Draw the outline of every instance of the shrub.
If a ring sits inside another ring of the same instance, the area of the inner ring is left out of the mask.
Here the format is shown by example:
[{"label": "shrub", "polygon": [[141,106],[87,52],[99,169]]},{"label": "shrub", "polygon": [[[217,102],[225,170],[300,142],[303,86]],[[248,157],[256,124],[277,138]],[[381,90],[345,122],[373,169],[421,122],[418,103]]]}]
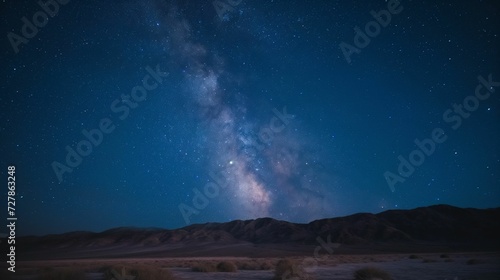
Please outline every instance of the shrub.
[{"label": "shrub", "polygon": [[216,268],[217,268],[217,271],[222,272],[236,272],[237,270],[237,268],[235,264],[231,262],[225,261],[223,261],[219,263]]},{"label": "shrub", "polygon": [[419,259],[420,257],[416,255],[413,254],[408,257],[411,259]]},{"label": "shrub", "polygon": [[290,259],[283,259],[278,262],[275,269],[275,273],[274,280],[293,279],[311,279],[311,277],[305,272],[301,266],[297,265],[298,264]]},{"label": "shrub", "polygon": [[135,276],[135,280],[173,280],[174,278],[170,271],[158,267],[146,265],[118,265],[116,266],[108,267],[105,271],[105,279],[108,280],[116,279],[113,272],[117,273],[120,275],[126,275]]},{"label": "shrub", "polygon": [[273,268],[274,267],[272,263],[270,261],[266,260],[257,260],[253,259],[251,260],[245,261],[241,261],[237,262],[237,269],[242,270],[269,270]]},{"label": "shrub", "polygon": [[212,263],[206,262],[201,263],[196,264],[192,267],[192,271],[195,272],[216,272],[217,270],[216,266]]},{"label": "shrub", "polygon": [[261,263],[260,268],[262,270],[269,270],[273,268],[273,265],[270,263],[266,261],[265,261]]},{"label": "shrub", "polygon": [[440,257],[441,258],[450,258],[449,255],[445,254],[441,254]]},{"label": "shrub", "polygon": [[354,275],[354,279],[357,280],[370,280],[374,279],[387,280],[392,280],[392,278],[389,273],[386,272],[380,269],[372,267],[366,267],[368,268],[363,268],[356,271],[355,271]]},{"label": "shrub", "polygon": [[254,260],[250,261],[246,261],[238,262],[238,266],[237,264],[238,269],[243,270],[259,270],[260,268],[260,266],[258,262]]}]

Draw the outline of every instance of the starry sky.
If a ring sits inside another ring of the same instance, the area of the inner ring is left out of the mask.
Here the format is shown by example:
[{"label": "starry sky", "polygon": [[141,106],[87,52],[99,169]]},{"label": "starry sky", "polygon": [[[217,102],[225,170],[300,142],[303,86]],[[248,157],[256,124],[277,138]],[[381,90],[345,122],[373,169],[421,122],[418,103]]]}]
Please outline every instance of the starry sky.
[{"label": "starry sky", "polygon": [[213,1],[161,0],[67,1],[17,1],[9,0],[0,2],[1,27],[0,102],[0,179],[7,182],[7,166],[16,166],[17,235],[59,233],[78,230],[100,231],[121,226],[177,228],[190,224],[267,217],[296,222],[367,212],[376,213],[390,209],[408,209],[436,204],[484,208],[500,206],[500,129],[499,8],[497,1],[343,1],[227,0]]}]

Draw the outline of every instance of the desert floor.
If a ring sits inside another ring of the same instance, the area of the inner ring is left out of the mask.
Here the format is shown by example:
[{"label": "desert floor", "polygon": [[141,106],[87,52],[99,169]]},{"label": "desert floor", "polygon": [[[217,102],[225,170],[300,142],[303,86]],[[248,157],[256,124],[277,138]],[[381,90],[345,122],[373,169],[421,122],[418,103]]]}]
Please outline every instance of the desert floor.
[{"label": "desert floor", "polygon": [[[394,279],[401,280],[445,279],[454,280],[474,279],[479,280],[500,280],[500,253],[454,253],[444,255],[438,253],[434,254],[414,254],[411,259],[409,254],[359,255],[334,255],[323,256],[316,265],[312,262],[305,266],[308,273],[316,280],[333,279],[344,280],[353,279],[353,273],[360,268],[369,267],[375,267],[390,273]],[[176,279],[239,279],[243,280],[264,279],[272,280],[274,273],[274,266],[280,258],[206,257],[194,258],[166,258],[102,259],[38,261],[20,262],[16,264],[16,273],[10,273],[13,279],[36,279],[36,271],[41,268],[76,268],[85,270],[86,278],[90,280],[104,279],[103,274],[98,272],[100,267],[117,264],[152,265],[170,270],[174,275]],[[238,266],[238,272],[193,272],[190,268],[196,265],[209,262],[215,264],[223,260],[232,262]],[[302,257],[292,257],[300,264],[305,260],[312,261],[311,255]]]}]

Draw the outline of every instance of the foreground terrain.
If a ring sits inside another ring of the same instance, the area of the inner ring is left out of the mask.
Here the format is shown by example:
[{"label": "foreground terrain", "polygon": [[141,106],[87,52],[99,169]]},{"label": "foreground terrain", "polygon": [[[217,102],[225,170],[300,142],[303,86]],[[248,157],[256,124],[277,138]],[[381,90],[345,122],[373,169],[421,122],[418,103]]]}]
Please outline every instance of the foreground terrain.
[{"label": "foreground terrain", "polygon": [[[460,280],[470,279],[485,280],[500,280],[500,253],[475,253],[425,254],[343,255],[335,255],[323,256],[316,265],[312,262],[305,267],[306,279],[337,279],[341,280],[354,279],[354,272],[365,267],[373,267],[384,271],[391,275],[392,279],[407,280],[439,279]],[[16,273],[10,273],[10,279],[37,279],[38,274],[48,270],[55,271],[80,271],[83,278],[74,277],[69,279],[105,279],[104,267],[134,266],[143,267],[154,267],[160,270],[170,271],[169,276],[161,279],[238,279],[246,280],[259,279],[273,279],[279,258],[262,258],[195,257],[191,258],[105,259],[70,260],[32,261],[22,262],[18,264]],[[234,264],[236,271],[232,272],[194,272],[202,267],[215,267],[222,262]],[[292,259],[297,265],[304,264],[305,257],[292,257]],[[120,273],[123,280],[132,278],[126,272]],[[65,279],[61,276],[46,276],[46,279]],[[3,274],[1,279],[7,279]]]}]

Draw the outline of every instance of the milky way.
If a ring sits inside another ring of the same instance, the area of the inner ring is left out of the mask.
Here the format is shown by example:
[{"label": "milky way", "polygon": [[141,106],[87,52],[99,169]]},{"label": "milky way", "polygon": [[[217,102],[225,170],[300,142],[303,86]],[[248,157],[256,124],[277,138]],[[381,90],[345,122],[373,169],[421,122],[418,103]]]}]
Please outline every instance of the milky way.
[{"label": "milky way", "polygon": [[[275,132],[268,128],[269,124],[257,125],[257,121],[246,115],[248,109],[245,103],[245,97],[233,98],[240,93],[224,90],[219,83],[222,76],[229,76],[224,67],[224,57],[217,56],[201,42],[195,41],[192,37],[190,24],[179,16],[176,8],[170,8],[165,20],[172,48],[172,59],[176,60],[184,70],[184,83],[189,100],[195,111],[200,123],[198,134],[209,140],[203,142],[208,153],[209,162],[206,168],[207,172],[214,171],[221,172],[229,183],[222,196],[222,207],[232,210],[232,217],[244,219],[269,216],[287,218],[292,214],[306,218],[323,213],[331,213],[331,207],[325,203],[326,189],[321,189],[316,167],[311,167],[304,174],[299,165],[306,159],[299,153],[306,148],[302,140],[290,131],[297,125],[290,124],[295,116],[289,114],[288,119],[280,120],[275,114],[283,115],[282,108],[271,110],[264,118],[275,119],[272,125],[276,126]],[[235,99],[237,102],[228,102]]]},{"label": "milky way", "polygon": [[[19,205],[19,235],[53,233],[80,230],[100,231],[121,226],[177,228],[190,224],[270,217],[297,222],[364,212],[375,213],[389,209],[408,209],[435,204],[449,204],[461,207],[497,207],[500,203],[500,125],[500,98],[497,93],[499,43],[497,2],[486,0],[473,4],[466,1],[426,3],[400,0],[401,11],[392,13],[390,21],[384,11],[392,1],[226,1],[186,1],[182,0],[106,1],[66,1],[44,24],[39,1],[6,1],[0,4],[1,31],[3,35],[0,94],[0,169],[16,164],[16,198]],[[425,140],[440,126],[447,136],[402,183],[400,179],[392,192],[384,176],[388,170],[399,177],[399,160],[418,148],[414,139]],[[470,99],[478,84],[478,75],[491,80],[490,97],[464,116],[458,129],[450,128],[442,114]],[[67,163],[68,146],[77,150],[92,130],[99,128],[102,119],[113,125],[91,150],[60,179],[53,168],[53,162]],[[132,107],[132,92],[152,71],[165,72],[157,86]],[[202,201],[192,202],[217,182],[214,176],[225,181]],[[382,19],[384,28],[369,30],[370,44],[359,41],[367,26],[375,28]],[[121,118],[110,105],[127,110],[127,116]],[[38,30],[25,26],[36,14]],[[351,45],[348,63],[343,42]],[[180,210],[191,206],[189,220]]]}]

